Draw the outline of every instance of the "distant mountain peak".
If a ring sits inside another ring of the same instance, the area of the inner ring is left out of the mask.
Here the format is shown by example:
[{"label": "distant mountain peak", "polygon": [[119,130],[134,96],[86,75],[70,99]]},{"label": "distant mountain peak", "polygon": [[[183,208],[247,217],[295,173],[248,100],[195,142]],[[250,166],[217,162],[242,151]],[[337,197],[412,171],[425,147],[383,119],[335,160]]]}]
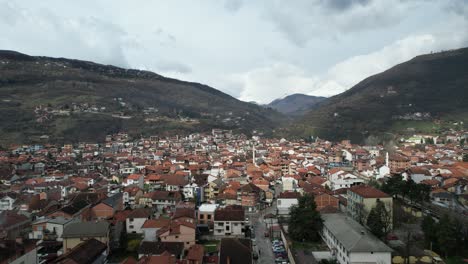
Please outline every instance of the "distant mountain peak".
[{"label": "distant mountain peak", "polygon": [[281,98],[276,99],[269,103],[268,106],[282,113],[289,115],[296,116],[300,116],[312,109],[322,102],[327,98],[324,97],[314,96],[297,93],[289,95],[287,95]]}]

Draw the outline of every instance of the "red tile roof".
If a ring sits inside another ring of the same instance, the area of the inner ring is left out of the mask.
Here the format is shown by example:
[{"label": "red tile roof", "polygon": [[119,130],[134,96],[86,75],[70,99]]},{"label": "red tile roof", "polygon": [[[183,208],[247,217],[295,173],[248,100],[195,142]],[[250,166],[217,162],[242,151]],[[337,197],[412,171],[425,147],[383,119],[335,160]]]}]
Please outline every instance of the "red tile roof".
[{"label": "red tile roof", "polygon": [[358,185],[350,188],[349,190],[355,193],[364,198],[385,198],[390,197],[389,195],[373,187],[365,185]]}]

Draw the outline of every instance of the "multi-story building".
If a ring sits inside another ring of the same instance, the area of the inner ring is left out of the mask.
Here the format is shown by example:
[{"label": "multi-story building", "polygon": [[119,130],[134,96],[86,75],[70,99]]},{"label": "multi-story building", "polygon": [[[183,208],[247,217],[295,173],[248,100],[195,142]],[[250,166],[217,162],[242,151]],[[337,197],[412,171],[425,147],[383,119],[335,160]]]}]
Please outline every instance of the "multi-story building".
[{"label": "multi-story building", "polygon": [[323,228],[321,234],[324,241],[331,250],[332,254],[340,264],[359,263],[371,263],[392,264],[392,259],[391,254],[393,250],[386,245],[368,231],[361,225],[352,219],[343,214],[322,214],[323,224]]},{"label": "multi-story building", "polygon": [[390,226],[392,221],[393,211],[393,200],[391,196],[373,187],[366,185],[359,185],[349,188],[347,194],[348,198],[347,203],[347,212],[357,221],[361,223],[365,223],[368,215],[372,209],[376,206],[378,201],[383,202],[387,211],[389,212],[389,216]]},{"label": "multi-story building", "polygon": [[227,206],[224,208],[220,208],[216,209],[214,219],[214,236],[243,236],[245,231],[245,213],[243,208],[240,206],[231,205],[233,206]]},{"label": "multi-story building", "polygon": [[218,204],[203,204],[199,207],[198,212],[198,224],[201,225],[208,225],[211,229],[213,228],[215,211],[218,207]]}]

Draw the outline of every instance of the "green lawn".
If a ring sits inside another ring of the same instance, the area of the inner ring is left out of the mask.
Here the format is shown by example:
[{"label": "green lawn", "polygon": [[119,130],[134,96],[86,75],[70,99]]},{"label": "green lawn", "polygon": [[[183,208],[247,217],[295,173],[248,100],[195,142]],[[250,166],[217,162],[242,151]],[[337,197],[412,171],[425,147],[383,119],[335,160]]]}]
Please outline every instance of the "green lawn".
[{"label": "green lawn", "polygon": [[220,242],[219,240],[203,240],[198,243],[203,245],[205,249],[205,253],[213,253],[218,251],[218,246]]}]

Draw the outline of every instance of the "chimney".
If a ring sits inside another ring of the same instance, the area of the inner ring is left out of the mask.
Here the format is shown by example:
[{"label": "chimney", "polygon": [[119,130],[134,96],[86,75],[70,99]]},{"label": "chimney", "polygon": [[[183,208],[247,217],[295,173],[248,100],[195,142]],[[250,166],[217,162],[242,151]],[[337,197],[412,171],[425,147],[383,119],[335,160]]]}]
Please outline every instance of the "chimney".
[{"label": "chimney", "polygon": [[390,153],[386,152],[386,162],[385,164],[388,168],[389,166],[389,154]]}]

